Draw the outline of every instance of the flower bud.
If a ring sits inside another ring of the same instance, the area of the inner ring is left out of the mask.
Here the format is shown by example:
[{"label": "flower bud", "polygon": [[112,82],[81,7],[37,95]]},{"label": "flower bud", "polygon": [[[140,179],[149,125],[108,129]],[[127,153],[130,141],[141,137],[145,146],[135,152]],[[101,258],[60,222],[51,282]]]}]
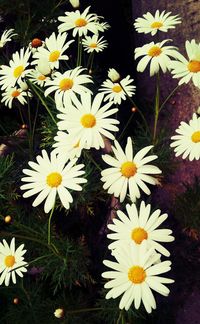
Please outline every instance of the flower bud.
[{"label": "flower bud", "polygon": [[7,217],[6,215],[4,219],[5,223],[9,224],[10,222],[11,224],[12,219],[13,218],[9,215],[7,215]]},{"label": "flower bud", "polygon": [[79,8],[80,4],[79,0],[69,0],[69,1],[73,7],[73,8],[77,9],[75,8]]},{"label": "flower bud", "polygon": [[108,77],[114,82],[115,82],[119,81],[120,77],[120,75],[114,68],[110,68],[108,72]]},{"label": "flower bud", "polygon": [[28,90],[28,84],[26,82],[22,81],[18,83],[20,84],[19,85],[21,89],[21,90],[25,91]]},{"label": "flower bud", "polygon": [[51,70],[50,65],[47,59],[43,57],[41,57],[38,62],[38,64],[37,68],[40,73],[46,76],[47,74],[48,76],[51,72]]},{"label": "flower bud", "polygon": [[64,315],[64,309],[60,308],[59,308],[55,310],[54,315],[56,318],[62,318]]}]

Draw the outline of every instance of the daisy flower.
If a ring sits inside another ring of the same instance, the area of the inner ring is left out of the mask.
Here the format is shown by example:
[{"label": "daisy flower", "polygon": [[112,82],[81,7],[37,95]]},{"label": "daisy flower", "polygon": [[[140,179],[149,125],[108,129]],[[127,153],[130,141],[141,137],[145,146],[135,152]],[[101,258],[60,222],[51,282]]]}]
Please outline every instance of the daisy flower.
[{"label": "daisy flower", "polygon": [[108,44],[107,41],[103,40],[103,37],[98,38],[100,37],[97,35],[93,35],[92,37],[88,36],[85,36],[85,39],[82,40],[82,43],[84,48],[87,53],[95,52],[96,51],[97,53],[102,51],[106,48]]},{"label": "daisy flower", "polygon": [[41,73],[40,72],[36,66],[36,69],[34,69],[30,70],[30,71],[27,76],[29,80],[33,83],[38,85],[42,87],[44,86],[46,81],[51,79],[45,75]]},{"label": "daisy flower", "polygon": [[129,205],[128,203],[126,206],[127,215],[123,212],[118,209],[117,214],[118,218],[114,218],[113,221],[114,224],[109,224],[108,228],[115,233],[106,235],[110,239],[115,241],[108,246],[109,249],[114,249],[118,247],[125,242],[126,243],[133,243],[139,245],[145,240],[147,241],[147,248],[153,248],[162,254],[166,256],[170,255],[169,251],[162,246],[159,242],[170,242],[174,240],[173,235],[171,237],[172,231],[168,229],[158,229],[159,225],[160,225],[167,219],[168,215],[164,214],[160,215],[162,211],[156,210],[151,214],[151,204],[145,205],[145,201],[142,201],[138,210],[135,204]]},{"label": "daisy flower", "polygon": [[12,56],[12,58],[9,63],[9,66],[3,65],[1,65],[0,70],[0,83],[2,90],[6,89],[6,88],[15,86],[15,84],[21,82],[21,79],[25,77],[29,71],[29,70],[26,69],[29,64],[28,61],[31,53],[28,48],[27,48],[26,52],[23,47],[21,50],[20,48],[20,52],[15,52]]},{"label": "daisy flower", "polygon": [[123,244],[121,248],[116,250],[112,253],[117,262],[106,260],[103,261],[104,265],[112,269],[101,274],[103,278],[110,279],[104,286],[106,289],[110,289],[106,295],[106,299],[115,298],[123,294],[119,304],[119,308],[122,309],[128,310],[133,302],[136,309],[140,307],[141,302],[143,303],[145,308],[148,313],[151,313],[152,309],[156,309],[156,302],[152,290],[153,290],[164,296],[168,296],[170,290],[163,284],[175,282],[174,280],[163,277],[159,275],[171,270],[171,262],[169,261],[155,263],[159,260],[160,254],[155,253],[154,249],[147,250],[145,240],[139,247],[133,244],[129,245]]},{"label": "daisy flower", "polygon": [[4,47],[7,42],[11,41],[13,36],[18,35],[14,33],[13,34],[14,29],[8,29],[10,30],[5,30],[2,34],[0,38],[0,48]]},{"label": "daisy flower", "polygon": [[123,79],[119,82],[114,82],[109,79],[108,79],[105,81],[103,83],[100,89],[98,90],[101,91],[105,96],[104,101],[106,101],[108,100],[114,103],[115,104],[121,104],[122,100],[126,100],[126,98],[127,96],[132,97],[133,94],[135,94],[135,89],[136,87],[132,84],[134,80],[130,78],[129,74],[127,77]]},{"label": "daisy flower", "polygon": [[69,106],[69,109],[63,109],[63,113],[56,116],[62,120],[58,124],[59,130],[67,130],[74,140],[80,147],[89,149],[93,147],[97,149],[106,147],[102,136],[104,136],[112,140],[116,137],[110,132],[115,132],[119,130],[116,124],[119,124],[119,121],[113,118],[109,117],[114,114],[119,110],[115,108],[110,109],[112,103],[108,103],[102,106],[103,94],[97,94],[92,102],[92,95],[88,93],[82,93],[81,96],[81,101],[74,97],[74,105]]},{"label": "daisy flower", "polygon": [[45,203],[44,208],[45,213],[48,213],[54,206],[57,194],[59,197],[63,206],[67,209],[69,209],[69,204],[73,202],[73,199],[69,189],[79,191],[83,188],[79,185],[87,182],[87,180],[81,177],[79,177],[85,173],[82,169],[85,166],[82,164],[76,164],[77,159],[72,160],[66,164],[66,158],[62,156],[57,157],[54,151],[51,153],[50,158],[45,150],[42,150],[42,156],[39,155],[36,157],[37,163],[35,162],[29,161],[29,165],[32,169],[23,169],[23,173],[27,176],[20,180],[27,183],[21,186],[21,190],[27,190],[23,195],[24,198],[27,198],[33,195],[38,194],[32,205],[34,207],[38,206],[41,203],[46,199]]},{"label": "daisy flower", "polygon": [[145,147],[138,152],[134,157],[133,154],[133,145],[130,136],[127,140],[127,144],[125,148],[125,153],[122,149],[119,143],[115,139],[114,144],[116,145],[111,147],[114,153],[114,157],[107,154],[101,156],[104,161],[112,167],[106,169],[101,172],[102,177],[101,179],[104,183],[103,188],[108,191],[109,194],[114,194],[115,197],[120,197],[120,202],[123,202],[127,194],[127,190],[129,189],[130,198],[132,202],[135,202],[136,198],[140,198],[140,189],[148,195],[151,193],[145,182],[149,184],[154,185],[157,183],[155,178],[152,175],[160,174],[162,171],[157,167],[153,165],[146,163],[153,161],[158,157],[155,155],[144,156],[154,147],[150,146]]},{"label": "daisy flower", "polygon": [[45,39],[45,48],[43,47],[39,47],[37,51],[33,55],[33,59],[36,59],[31,63],[37,65],[40,58],[42,57],[46,59],[49,63],[51,69],[58,69],[59,67],[59,61],[62,60],[68,60],[69,58],[68,56],[63,54],[69,47],[69,45],[75,40],[73,40],[66,42],[67,37],[67,33],[58,34],[56,38],[56,33],[52,33],[50,37]]},{"label": "daisy flower", "polygon": [[59,72],[55,72],[53,80],[48,80],[45,85],[48,87],[45,91],[43,95],[48,96],[50,93],[55,91],[55,100],[58,108],[58,110],[60,105],[61,107],[64,101],[66,107],[69,103],[70,105],[71,100],[75,98],[76,100],[76,94],[82,95],[80,94],[87,92],[91,93],[91,91],[84,85],[88,83],[93,83],[90,76],[86,74],[82,74],[82,72],[86,69],[79,67],[74,68],[76,69],[69,70],[63,73],[63,74]]},{"label": "daisy flower", "polygon": [[179,54],[179,57],[177,57],[178,61],[171,61],[170,65],[172,69],[171,73],[173,74],[173,78],[180,78],[179,85],[186,83],[186,84],[192,79],[193,82],[195,86],[200,88],[200,42],[198,45],[194,39],[190,42],[186,40],[185,46],[188,58],[187,60],[183,55]]},{"label": "daisy flower", "polygon": [[182,121],[179,127],[176,131],[177,135],[172,136],[171,138],[173,141],[170,146],[173,147],[176,154],[176,157],[182,155],[182,159],[186,159],[188,156],[190,161],[195,160],[193,159],[199,160],[200,158],[200,117],[198,117],[196,113],[194,113],[192,119],[187,123]]},{"label": "daisy flower", "polygon": [[27,102],[26,98],[28,94],[29,98],[30,97],[32,96],[30,92],[28,91],[24,91],[20,88],[16,87],[14,87],[6,89],[6,91],[2,93],[2,97],[3,97],[1,101],[3,103],[10,108],[12,108],[13,104],[13,100],[17,100],[23,105],[25,105]]},{"label": "daisy flower", "polygon": [[33,54],[34,53],[37,51],[38,51],[39,47],[43,47],[45,46],[45,42],[38,38],[34,38],[29,44],[29,48]]},{"label": "daisy flower", "polygon": [[181,23],[181,18],[177,15],[172,16],[170,12],[165,13],[165,10],[160,13],[157,9],[154,15],[154,16],[149,12],[143,15],[143,18],[140,17],[135,20],[134,26],[137,32],[140,33],[146,33],[144,34],[150,33],[153,37],[158,31],[167,32],[169,28],[170,29],[176,28],[175,27],[175,25]]},{"label": "daisy flower", "polygon": [[26,266],[28,266],[28,264],[24,261],[24,257],[23,256],[26,252],[27,251],[23,249],[25,244],[21,244],[16,250],[15,245],[15,238],[12,238],[10,245],[10,247],[4,238],[2,243],[0,243],[0,286],[5,280],[5,285],[8,286],[10,282],[10,278],[15,285],[16,283],[16,275],[23,277],[23,273],[27,271]]},{"label": "daisy flower", "polygon": [[68,134],[62,131],[58,131],[56,136],[54,138],[55,143],[53,145],[55,153],[59,155],[64,155],[67,157],[65,158],[73,159],[76,157],[80,157],[82,151],[82,147],[80,147],[79,142],[74,142],[74,139]]},{"label": "daisy flower", "polygon": [[173,58],[177,58],[179,55],[178,50],[177,52],[176,47],[172,46],[162,46],[167,42],[171,40],[164,40],[163,42],[157,43],[152,42],[141,47],[136,48],[135,51],[135,59],[139,58],[139,57],[143,56],[143,57],[139,62],[137,66],[137,71],[139,72],[143,72],[146,68],[149,62],[150,62],[150,76],[152,76],[157,73],[161,69],[163,73],[167,73],[165,72],[170,69],[171,56]]},{"label": "daisy flower", "polygon": [[87,35],[88,31],[92,32],[93,34],[97,34],[100,28],[101,30],[102,28],[98,23],[98,18],[99,18],[96,14],[90,13],[89,15],[90,6],[85,9],[83,13],[80,13],[79,9],[74,12],[65,12],[65,16],[61,16],[57,19],[62,22],[58,27],[58,28],[61,33],[69,30],[73,29],[73,33],[72,34],[74,38],[77,34],[80,36]]}]

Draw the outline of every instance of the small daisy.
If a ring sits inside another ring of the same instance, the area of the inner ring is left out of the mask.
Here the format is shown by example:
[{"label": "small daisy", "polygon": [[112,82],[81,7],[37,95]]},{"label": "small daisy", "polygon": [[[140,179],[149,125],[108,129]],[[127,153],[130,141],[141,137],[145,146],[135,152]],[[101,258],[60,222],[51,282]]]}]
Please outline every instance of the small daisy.
[{"label": "small daisy", "polygon": [[60,131],[58,131],[56,136],[54,138],[55,143],[53,145],[55,153],[59,155],[64,155],[67,157],[65,158],[73,159],[76,157],[80,157],[82,151],[82,147],[80,147],[79,142],[74,142],[74,139],[68,134],[64,132]]},{"label": "small daisy", "polygon": [[171,73],[173,74],[173,78],[180,78],[179,85],[186,83],[186,84],[192,79],[193,82],[195,86],[200,88],[200,42],[198,45],[194,39],[190,42],[186,40],[185,46],[188,58],[187,60],[183,55],[179,54],[179,57],[177,57],[178,61],[171,61],[170,65],[172,69]]},{"label": "small daisy", "polygon": [[18,35],[14,33],[13,34],[14,29],[8,29],[10,30],[5,30],[1,36],[0,39],[0,48],[4,47],[7,42],[11,41],[13,36]]},{"label": "small daisy", "polygon": [[76,98],[76,94],[82,95],[80,94],[87,92],[91,93],[91,91],[84,85],[88,83],[93,83],[90,76],[86,74],[82,74],[82,72],[86,69],[79,67],[74,68],[76,69],[69,70],[63,73],[63,74],[59,72],[55,72],[53,80],[48,80],[45,85],[48,87],[45,91],[44,95],[47,96],[51,93],[55,91],[55,99],[57,106],[57,107],[61,106],[64,101],[66,106],[72,101],[70,100]]},{"label": "small daisy", "polygon": [[157,9],[154,16],[149,12],[143,15],[143,18],[140,17],[135,20],[134,26],[137,32],[140,33],[146,33],[144,34],[150,33],[153,37],[158,31],[167,32],[169,28],[170,29],[176,28],[175,27],[175,25],[181,23],[181,18],[177,15],[171,16],[171,12],[165,13],[165,10],[160,13]]},{"label": "small daisy", "polygon": [[75,40],[73,40],[66,42],[67,37],[67,33],[64,33],[60,34],[60,32],[56,38],[56,33],[52,33],[50,37],[45,39],[45,48],[43,47],[39,47],[37,51],[33,55],[33,59],[36,59],[31,63],[37,65],[40,58],[42,57],[47,59],[49,63],[51,69],[58,69],[59,67],[59,61],[62,60],[68,60],[69,58],[68,56],[63,54],[69,47],[69,45]]},{"label": "small daisy", "polygon": [[108,44],[107,41],[103,40],[103,37],[98,38],[100,37],[97,35],[93,35],[92,37],[88,36],[84,37],[86,38],[82,40],[82,43],[84,48],[87,53],[96,52],[98,52],[97,53],[102,51],[106,48]]},{"label": "small daisy", "polygon": [[73,29],[73,36],[74,38],[77,34],[80,36],[87,35],[88,31],[93,32],[91,33],[97,34],[100,28],[101,30],[102,28],[98,23],[98,19],[99,17],[95,14],[91,13],[89,14],[90,7],[87,7],[82,14],[78,9],[74,12],[65,12],[65,16],[61,16],[57,19],[62,22],[58,27],[58,28],[60,32],[64,32]]},{"label": "small daisy", "polygon": [[30,70],[29,74],[27,76],[29,80],[33,83],[38,85],[42,87],[44,86],[46,81],[51,79],[45,75],[43,75],[37,68],[35,69]]},{"label": "small daisy", "polygon": [[32,96],[30,92],[28,91],[24,91],[20,88],[16,87],[14,87],[6,89],[6,91],[2,93],[2,97],[3,97],[1,101],[3,103],[10,108],[12,108],[13,104],[13,100],[17,100],[23,105],[25,105],[27,102],[26,97],[27,99],[27,94],[30,98]]},{"label": "small daisy", "polygon": [[153,290],[164,296],[168,296],[170,290],[163,284],[175,282],[174,280],[159,276],[171,270],[171,262],[169,261],[155,263],[159,260],[160,254],[155,253],[154,249],[147,250],[145,240],[139,247],[133,244],[129,245],[123,245],[112,253],[117,262],[106,260],[102,262],[112,270],[102,273],[102,277],[110,280],[103,286],[107,289],[110,289],[106,295],[106,299],[116,298],[123,294],[119,304],[119,308],[122,309],[128,310],[133,302],[136,309],[139,308],[142,302],[147,312],[151,314],[152,309],[156,309],[156,302],[151,290]]},{"label": "small daisy", "polygon": [[138,152],[134,157],[133,154],[133,145],[130,136],[127,140],[127,144],[124,152],[119,144],[116,140],[114,141],[115,147],[113,145],[112,147],[115,157],[113,157],[107,154],[101,156],[104,161],[112,167],[106,169],[101,172],[102,178],[100,179],[104,182],[103,188],[108,191],[109,194],[114,194],[115,197],[120,197],[120,202],[123,202],[127,194],[127,190],[129,189],[130,198],[132,202],[135,202],[136,198],[140,198],[140,189],[148,195],[151,193],[145,182],[154,186],[157,182],[155,178],[151,175],[156,175],[161,173],[161,170],[157,167],[153,165],[147,163],[156,159],[158,157],[155,155],[145,156],[154,146],[149,146],[145,147]]},{"label": "small daisy", "polygon": [[135,49],[135,60],[139,57],[144,56],[143,57],[140,61],[137,66],[137,71],[139,72],[143,72],[146,68],[149,62],[150,62],[150,76],[152,76],[157,73],[160,69],[161,67],[162,72],[165,73],[170,69],[171,58],[169,57],[176,58],[180,55],[177,51],[175,46],[162,46],[167,42],[171,40],[164,40],[163,42],[157,43],[152,42],[141,47]]},{"label": "small daisy", "polygon": [[108,246],[109,249],[114,249],[118,247],[125,242],[128,243],[133,243],[139,245],[145,240],[147,241],[147,248],[153,248],[162,254],[166,256],[170,255],[169,251],[162,246],[159,242],[169,242],[174,241],[174,237],[171,235],[172,231],[168,229],[158,229],[159,225],[163,223],[167,219],[168,215],[164,214],[160,215],[161,211],[156,209],[151,215],[151,204],[145,205],[143,200],[140,205],[140,209],[138,211],[135,204],[130,205],[128,204],[126,205],[126,209],[128,216],[123,212],[119,210],[117,212],[118,218],[114,218],[113,221],[114,224],[109,224],[107,228],[116,233],[109,234],[106,236],[110,239],[115,241]]},{"label": "small daisy", "polygon": [[2,90],[6,89],[6,88],[15,86],[15,84],[21,82],[22,78],[26,76],[29,71],[29,70],[26,69],[29,64],[28,61],[31,53],[28,48],[27,48],[26,52],[23,47],[21,50],[20,48],[20,52],[15,52],[12,56],[12,60],[10,60],[9,65],[10,66],[2,65],[1,64],[0,71],[0,83]]},{"label": "small daisy", "polygon": [[122,100],[126,100],[126,98],[127,96],[132,97],[132,96],[135,92],[135,88],[137,88],[132,84],[134,80],[130,78],[129,74],[128,76],[120,81],[120,83],[118,82],[113,82],[109,79],[103,82],[102,87],[98,90],[101,91],[105,96],[104,101],[106,101],[108,100],[114,103],[115,104],[121,104]]},{"label": "small daisy", "polygon": [[10,245],[10,247],[4,238],[2,243],[0,243],[0,274],[1,272],[0,279],[0,286],[5,280],[5,285],[8,286],[10,282],[10,278],[15,285],[16,283],[16,274],[21,277],[23,277],[23,273],[27,271],[26,266],[28,266],[28,264],[24,261],[24,257],[23,256],[26,252],[26,250],[23,250],[25,244],[21,244],[16,250],[15,247],[15,238],[12,238]]},{"label": "small daisy", "polygon": [[182,159],[186,159],[188,156],[190,161],[195,160],[193,159],[199,160],[200,158],[200,117],[198,117],[196,113],[194,113],[192,119],[187,123],[182,121],[178,129],[176,129],[176,133],[179,134],[171,137],[173,141],[170,146],[173,147],[176,154],[176,157],[182,155]]},{"label": "small daisy", "polygon": [[116,124],[119,124],[119,121],[113,118],[109,117],[114,114],[119,110],[115,108],[110,109],[113,103],[108,103],[102,106],[103,94],[97,94],[92,102],[92,95],[88,93],[82,93],[80,102],[77,98],[73,101],[75,106],[71,105],[68,109],[63,109],[63,113],[56,116],[63,121],[58,122],[58,126],[59,130],[67,130],[74,139],[75,143],[79,143],[80,147],[89,149],[93,147],[97,149],[104,148],[105,146],[103,136],[113,140],[116,137],[110,132],[115,132],[119,130]]},{"label": "small daisy", "polygon": [[24,169],[23,173],[28,176],[21,179],[21,181],[28,183],[21,186],[21,190],[27,190],[23,195],[24,198],[27,198],[33,195],[38,194],[32,205],[34,207],[38,206],[41,203],[46,199],[45,203],[44,208],[45,213],[48,213],[54,206],[57,194],[58,194],[62,204],[66,209],[69,209],[69,204],[73,202],[72,196],[68,189],[72,190],[81,191],[82,187],[79,185],[87,182],[87,180],[79,176],[84,174],[84,170],[80,170],[85,166],[82,164],[76,164],[77,159],[72,160],[66,164],[66,158],[62,156],[57,157],[55,153],[56,152],[52,152],[49,159],[47,152],[44,150],[42,150],[42,156],[39,155],[36,157],[37,163],[29,161],[29,165],[33,170],[28,169]]}]

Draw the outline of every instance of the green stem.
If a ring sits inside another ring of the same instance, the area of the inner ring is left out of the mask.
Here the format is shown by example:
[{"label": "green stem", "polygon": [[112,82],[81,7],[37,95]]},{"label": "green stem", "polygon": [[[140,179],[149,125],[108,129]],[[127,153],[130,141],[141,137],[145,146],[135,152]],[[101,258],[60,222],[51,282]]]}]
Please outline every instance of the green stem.
[{"label": "green stem", "polygon": [[30,86],[32,90],[33,90],[40,100],[43,105],[46,109],[52,119],[57,126],[57,123],[55,119],[47,105],[44,100],[40,94],[36,89],[35,85],[29,80],[27,80],[27,82]]},{"label": "green stem", "polygon": [[99,166],[90,154],[88,154],[85,150],[84,154],[90,161],[91,159],[91,161],[97,168],[98,169],[99,169],[101,173],[102,170],[100,166]]},{"label": "green stem", "polygon": [[82,52],[82,37],[78,35],[78,46],[77,61],[76,66],[81,66]]},{"label": "green stem", "polygon": [[68,314],[75,314],[84,312],[88,312],[102,310],[102,308],[98,307],[94,308],[88,308],[76,310],[67,311]]},{"label": "green stem", "polygon": [[170,93],[166,98],[162,104],[161,104],[159,112],[163,109],[165,105],[168,101],[173,95],[179,87],[179,85],[177,85]]},{"label": "green stem", "polygon": [[95,55],[94,51],[90,54],[92,54],[91,57],[91,59],[89,68],[89,72],[92,72],[92,68],[94,60],[94,53]]},{"label": "green stem", "polygon": [[30,159],[32,159],[33,153],[33,143],[32,139],[33,141],[32,130],[31,116],[31,112],[30,101],[28,94],[27,92],[27,96],[28,110],[28,125],[29,123],[28,127],[29,125],[28,129],[29,145],[30,155]]},{"label": "green stem", "polygon": [[48,245],[51,245],[51,221],[55,207],[55,203],[51,211],[48,222],[48,239],[47,242],[48,240]]},{"label": "green stem", "polygon": [[160,96],[160,87],[159,83],[160,79],[159,77],[159,73],[157,73],[156,84],[156,88],[155,105],[155,114],[154,121],[153,138],[153,144],[155,144],[156,140],[157,127],[159,115]]},{"label": "green stem", "polygon": [[24,118],[21,110],[21,107],[17,105],[19,112],[22,124],[25,124]]}]

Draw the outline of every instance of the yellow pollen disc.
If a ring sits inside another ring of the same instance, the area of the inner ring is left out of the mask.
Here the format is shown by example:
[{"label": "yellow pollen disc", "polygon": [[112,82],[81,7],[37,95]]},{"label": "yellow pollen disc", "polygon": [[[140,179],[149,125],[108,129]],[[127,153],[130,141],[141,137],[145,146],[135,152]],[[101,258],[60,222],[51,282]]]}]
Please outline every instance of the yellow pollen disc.
[{"label": "yellow pollen disc", "polygon": [[162,52],[161,48],[157,46],[153,46],[153,47],[149,49],[148,54],[149,56],[154,57],[159,56]]},{"label": "yellow pollen disc", "polygon": [[134,162],[128,161],[126,162],[124,162],[121,166],[121,171],[122,175],[126,177],[127,178],[129,178],[135,175],[137,171],[137,168]]},{"label": "yellow pollen disc", "polygon": [[59,84],[60,89],[63,91],[64,91],[68,90],[72,88],[74,83],[73,80],[69,79],[70,78],[66,78],[62,80],[61,80]]},{"label": "yellow pollen disc", "polygon": [[21,93],[17,90],[16,90],[12,92],[11,95],[11,96],[15,98],[19,96],[20,94]]},{"label": "yellow pollen disc", "polygon": [[50,62],[54,62],[57,61],[60,55],[60,51],[57,50],[52,52],[51,53],[49,56],[49,60]]},{"label": "yellow pollen disc", "polygon": [[87,21],[86,20],[82,18],[78,18],[75,22],[76,27],[83,27],[87,25]]},{"label": "yellow pollen disc", "polygon": [[139,284],[145,281],[146,276],[146,272],[145,271],[142,267],[138,266],[134,266],[130,268],[129,267],[128,275],[128,279],[135,284]]},{"label": "yellow pollen disc", "polygon": [[115,85],[112,89],[112,91],[118,93],[122,91],[122,87],[119,85]]},{"label": "yellow pollen disc", "polygon": [[188,70],[191,72],[195,73],[200,72],[200,61],[191,60],[188,65]]},{"label": "yellow pollen disc", "polygon": [[23,71],[24,71],[24,67],[23,66],[19,66],[15,68],[13,74],[15,78],[16,78],[20,77]]},{"label": "yellow pollen disc", "polygon": [[136,244],[141,244],[142,241],[148,238],[148,233],[142,228],[138,227],[138,228],[133,229],[131,233],[131,237],[133,241],[135,241]]},{"label": "yellow pollen disc", "polygon": [[8,267],[12,267],[15,263],[15,257],[11,255],[7,255],[9,256],[6,256],[4,262],[7,268]]},{"label": "yellow pollen disc", "polygon": [[157,29],[163,26],[163,23],[161,22],[154,22],[151,24],[151,28],[153,28]]},{"label": "yellow pollen disc", "polygon": [[87,128],[91,128],[95,126],[96,124],[96,119],[94,115],[90,114],[86,114],[84,115],[83,115],[81,119],[81,123],[83,126],[83,127]]},{"label": "yellow pollen disc", "polygon": [[191,140],[195,143],[199,143],[200,141],[200,131],[197,131],[193,133],[191,137]]},{"label": "yellow pollen disc", "polygon": [[40,75],[39,77],[38,75],[38,80],[41,80],[42,81],[46,79],[46,76],[44,75]]},{"label": "yellow pollen disc", "polygon": [[62,180],[62,177],[60,173],[54,172],[52,173],[51,173],[47,176],[46,181],[49,186],[53,188],[53,187],[57,187],[61,184]]},{"label": "yellow pollen disc", "polygon": [[96,48],[97,46],[97,44],[96,43],[92,43],[88,46],[91,48]]}]

